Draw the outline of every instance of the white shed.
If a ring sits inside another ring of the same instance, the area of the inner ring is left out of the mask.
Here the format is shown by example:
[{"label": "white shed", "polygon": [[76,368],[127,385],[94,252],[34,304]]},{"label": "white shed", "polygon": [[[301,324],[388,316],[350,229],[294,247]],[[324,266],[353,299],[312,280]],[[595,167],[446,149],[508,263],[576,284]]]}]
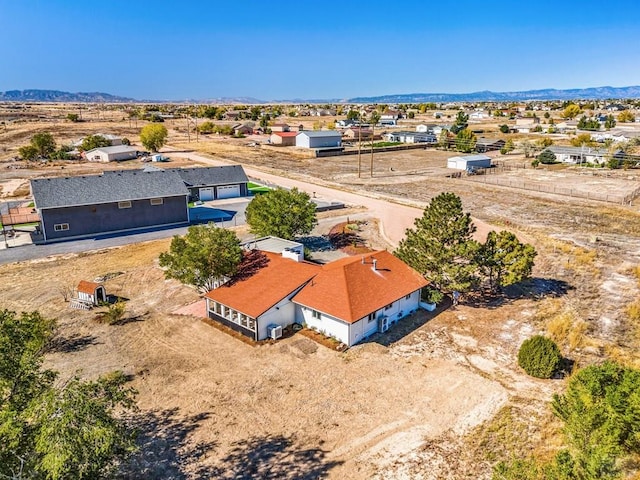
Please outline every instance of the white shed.
[{"label": "white shed", "polygon": [[137,150],[133,147],[125,145],[116,145],[118,146],[102,147],[96,148],[85,152],[85,156],[88,161],[104,162],[128,160],[137,158]]},{"label": "white shed", "polygon": [[452,157],[447,160],[447,167],[452,169],[465,170],[469,168],[487,168],[491,167],[491,158],[487,156],[483,155],[469,155],[467,156],[460,156]]},{"label": "white shed", "polygon": [[340,147],[341,145],[342,138],[340,133],[332,130],[320,131],[306,131],[306,130],[298,133],[296,137],[296,146],[304,148],[323,148]]}]

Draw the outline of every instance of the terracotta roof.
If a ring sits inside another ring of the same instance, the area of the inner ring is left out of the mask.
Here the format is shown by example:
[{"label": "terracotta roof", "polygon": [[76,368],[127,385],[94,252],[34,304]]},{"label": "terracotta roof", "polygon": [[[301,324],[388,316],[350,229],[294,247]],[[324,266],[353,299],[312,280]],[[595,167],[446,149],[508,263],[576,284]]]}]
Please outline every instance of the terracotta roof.
[{"label": "terracotta roof", "polygon": [[297,136],[299,132],[273,132],[273,134],[282,137],[293,137]]},{"label": "terracotta roof", "polygon": [[204,295],[211,299],[245,314],[253,318],[257,318],[286,297],[294,292],[307,282],[320,271],[320,267],[314,264],[303,262],[297,262],[291,259],[285,258],[278,254],[256,250],[246,252],[238,275],[228,283]]},{"label": "terracotta roof", "polygon": [[[322,266],[321,271],[293,298],[294,302],[335,317],[347,322],[352,323],[385,306],[429,284],[424,277],[389,252],[379,251],[360,256],[350,257],[332,262]],[[376,259],[376,267],[374,271],[373,259]]]},{"label": "terracotta roof", "polygon": [[97,287],[101,286],[101,284],[93,282],[82,280],[81,280],[78,285],[77,290],[79,292],[93,295],[94,294]]}]

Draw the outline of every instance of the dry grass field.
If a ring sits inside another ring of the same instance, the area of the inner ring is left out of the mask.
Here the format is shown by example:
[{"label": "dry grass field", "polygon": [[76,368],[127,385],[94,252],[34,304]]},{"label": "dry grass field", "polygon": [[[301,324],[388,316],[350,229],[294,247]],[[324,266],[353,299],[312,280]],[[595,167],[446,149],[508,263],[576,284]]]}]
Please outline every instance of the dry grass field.
[{"label": "dry grass field", "polygon": [[[117,368],[126,372],[137,390],[143,447],[129,467],[128,478],[268,478],[429,479],[490,478],[492,464],[511,455],[532,452],[551,456],[561,440],[547,404],[552,393],[563,389],[564,380],[538,381],[525,376],[514,361],[521,341],[535,333],[547,333],[557,341],[565,355],[579,366],[608,357],[640,367],[638,298],[640,275],[640,216],[636,205],[619,205],[447,177],[443,166],[450,152],[419,150],[375,154],[373,179],[369,175],[369,154],[362,154],[363,176],[357,177],[357,156],[313,159],[246,145],[247,139],[203,138],[188,143],[178,121],[170,129],[168,151],[197,150],[219,160],[243,163],[291,177],[311,178],[368,195],[386,195],[397,201],[426,202],[442,191],[454,191],[474,217],[514,232],[538,249],[533,281],[525,288],[509,291],[506,298],[483,301],[469,297],[464,305],[430,314],[421,313],[390,332],[340,354],[299,335],[260,347],[249,346],[192,317],[175,315],[173,311],[200,298],[194,290],[163,278],[156,256],[168,247],[169,239],[96,252],[0,266],[0,307],[16,310],[37,310],[60,321],[56,350],[47,357],[49,365],[61,371],[61,381],[77,373],[89,378]],[[83,163],[64,163],[27,168],[7,168],[20,163],[8,161],[33,132],[49,130],[61,138],[74,139],[86,133],[120,133],[137,142],[136,131],[127,121],[94,112],[97,121],[81,123],[33,121],[9,124],[6,133],[0,129],[0,195],[11,200],[25,195],[24,186],[31,176],[97,171],[105,167]],[[68,310],[58,289],[64,284],[116,273],[106,283],[108,292],[128,298],[126,320],[112,327],[95,321],[96,312]],[[639,180],[633,170],[616,177],[597,177],[566,168],[559,171],[520,169],[497,174],[600,191],[632,188]],[[117,168],[136,168],[142,164],[130,161]],[[511,154],[506,161],[523,163],[524,159]],[[191,164],[176,157],[171,166]],[[380,247],[380,236],[367,234]]]}]

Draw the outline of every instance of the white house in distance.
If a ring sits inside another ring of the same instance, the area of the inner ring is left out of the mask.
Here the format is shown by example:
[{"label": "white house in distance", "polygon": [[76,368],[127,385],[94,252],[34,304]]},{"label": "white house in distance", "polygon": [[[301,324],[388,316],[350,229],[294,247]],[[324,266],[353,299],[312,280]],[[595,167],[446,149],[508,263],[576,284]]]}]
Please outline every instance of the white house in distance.
[{"label": "white house in distance", "polygon": [[462,170],[466,170],[470,168],[491,168],[491,158],[487,156],[483,155],[469,155],[467,156],[457,156],[448,158],[447,163],[447,168],[454,169]]},{"label": "white house in distance", "polygon": [[342,137],[340,133],[334,130],[313,131],[305,130],[298,133],[296,137],[296,147],[309,148],[307,149],[332,148],[341,147],[342,143]]},{"label": "white house in distance", "polygon": [[[222,286],[206,294],[208,317],[225,325],[255,340],[262,340],[274,336],[273,332],[296,322],[312,327],[351,347],[375,332],[385,332],[390,326],[418,309],[420,305],[420,292],[428,283],[421,275],[387,251],[372,252],[364,255],[344,258],[321,266],[304,261],[299,253],[287,247],[280,253],[253,249],[252,242],[248,242],[240,274]],[[255,246],[279,250],[282,246],[276,238],[268,238],[255,240]]]},{"label": "white house in distance", "polygon": [[[587,147],[557,146],[551,146],[544,150],[554,153],[556,161],[564,163],[575,164],[587,163],[598,164],[604,163],[613,155],[606,149],[602,149]],[[619,152],[614,152],[613,154],[614,158]]]},{"label": "white house in distance", "polygon": [[118,161],[129,160],[137,158],[137,151],[135,147],[124,145],[116,145],[118,146],[101,147],[90,150],[84,153],[85,157],[88,161],[103,162]]}]

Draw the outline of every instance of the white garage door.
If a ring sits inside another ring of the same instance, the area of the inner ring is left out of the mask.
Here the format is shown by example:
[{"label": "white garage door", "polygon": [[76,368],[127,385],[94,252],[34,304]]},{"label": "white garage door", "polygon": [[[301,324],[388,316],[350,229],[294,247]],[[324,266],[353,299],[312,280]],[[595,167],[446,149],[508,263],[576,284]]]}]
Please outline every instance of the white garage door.
[{"label": "white garage door", "polygon": [[214,199],[214,197],[213,188],[209,187],[210,188],[201,188],[199,191],[199,197],[201,201],[210,201]]},{"label": "white garage door", "polygon": [[217,187],[217,199],[234,198],[240,196],[240,185],[231,185],[229,186],[221,186]]}]

